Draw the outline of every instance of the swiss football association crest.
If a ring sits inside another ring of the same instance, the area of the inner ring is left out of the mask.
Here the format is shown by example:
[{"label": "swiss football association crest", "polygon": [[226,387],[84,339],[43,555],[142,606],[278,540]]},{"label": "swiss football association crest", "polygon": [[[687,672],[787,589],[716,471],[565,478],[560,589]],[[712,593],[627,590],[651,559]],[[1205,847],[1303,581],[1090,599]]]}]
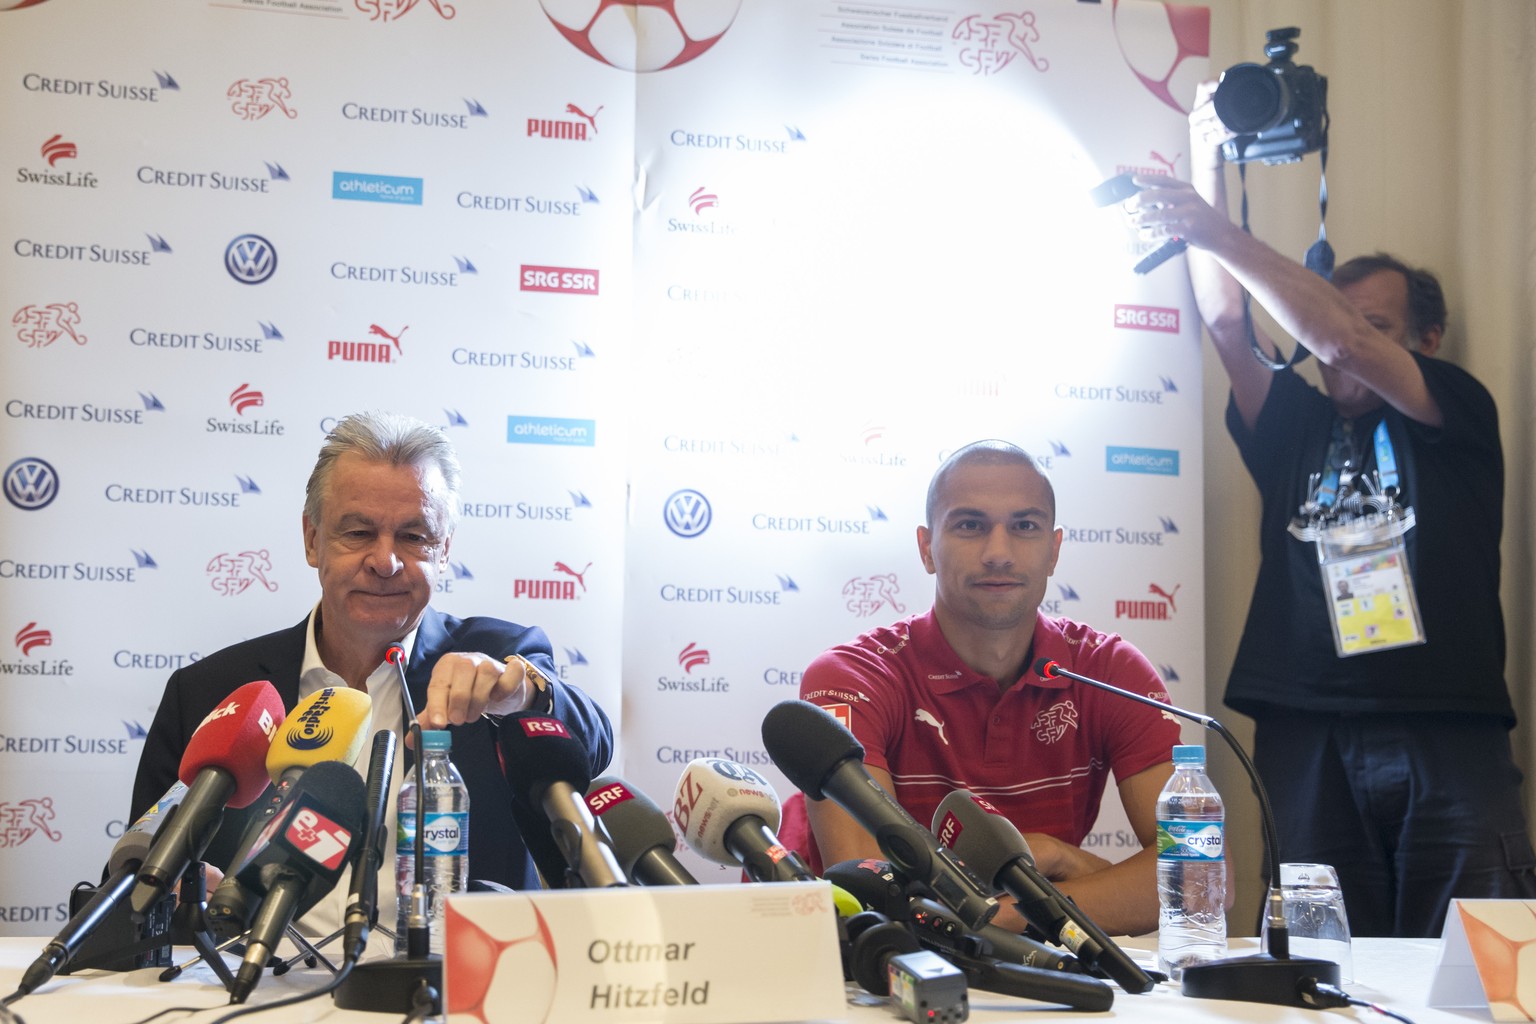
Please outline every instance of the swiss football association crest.
[{"label": "swiss football association crest", "polygon": [[41,348],[50,346],[56,341],[66,338],[78,345],[85,345],[88,340],[87,336],[77,330],[81,321],[78,305],[74,302],[24,306],[13,315],[12,323],[17,329],[17,338],[29,348]]}]

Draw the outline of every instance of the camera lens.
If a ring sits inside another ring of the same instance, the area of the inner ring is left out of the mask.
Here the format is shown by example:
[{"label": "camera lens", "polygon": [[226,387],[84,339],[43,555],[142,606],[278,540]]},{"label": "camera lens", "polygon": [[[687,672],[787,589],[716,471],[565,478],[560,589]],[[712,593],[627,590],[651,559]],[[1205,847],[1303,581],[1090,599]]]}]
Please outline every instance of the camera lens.
[{"label": "camera lens", "polygon": [[1251,63],[1234,65],[1224,72],[1213,97],[1216,114],[1227,129],[1238,134],[1255,134],[1270,130],[1283,122],[1288,104],[1285,86],[1280,77],[1269,67]]}]

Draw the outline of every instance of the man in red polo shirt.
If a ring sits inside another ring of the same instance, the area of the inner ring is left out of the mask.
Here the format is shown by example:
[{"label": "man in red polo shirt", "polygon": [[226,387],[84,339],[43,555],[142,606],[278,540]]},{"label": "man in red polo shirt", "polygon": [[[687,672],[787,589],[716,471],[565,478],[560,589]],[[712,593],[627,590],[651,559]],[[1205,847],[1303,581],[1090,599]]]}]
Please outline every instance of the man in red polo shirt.
[{"label": "man in red polo shirt", "polygon": [[[1044,680],[1031,667],[1042,656],[1078,673],[1167,701],[1166,690],[1151,663],[1123,638],[1038,612],[1060,550],[1053,488],[1026,452],[1003,441],[980,441],[960,449],[937,470],[927,493],[927,524],[916,531],[924,567],[937,579],[933,610],[872,631],[820,655],[803,675],[800,696],[837,714],[865,747],[867,769],[918,820],[926,823],[947,793],[962,787],[987,798],[1025,833],[1038,867],[1110,934],[1140,934],[1157,928],[1155,801],[1171,770],[1171,747],[1180,740],[1174,716],[1063,678]],[[806,802],[813,835],[812,866],[881,855],[873,837],[831,801]],[[1110,773],[1142,850],[1115,865],[1079,846],[1091,829]],[[997,923],[1022,931],[1024,920],[1009,906]]]}]

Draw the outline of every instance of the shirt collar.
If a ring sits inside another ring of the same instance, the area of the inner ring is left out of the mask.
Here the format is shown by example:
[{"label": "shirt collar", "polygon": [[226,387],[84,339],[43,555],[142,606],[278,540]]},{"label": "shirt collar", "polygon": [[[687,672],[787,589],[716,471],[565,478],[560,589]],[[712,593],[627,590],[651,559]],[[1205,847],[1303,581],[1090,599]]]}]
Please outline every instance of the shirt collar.
[{"label": "shirt collar", "polygon": [[[911,641],[917,649],[933,655],[924,658],[927,687],[936,694],[954,693],[980,683],[995,687],[996,681],[971,669],[952,648],[937,622],[935,609],[931,608],[927,613],[913,619],[910,626]],[[1058,623],[1037,611],[1030,664],[1026,665],[1018,683],[1049,689],[1065,689],[1070,681],[1060,677],[1045,680],[1034,671],[1034,663],[1043,657],[1064,661],[1069,653]]]}]

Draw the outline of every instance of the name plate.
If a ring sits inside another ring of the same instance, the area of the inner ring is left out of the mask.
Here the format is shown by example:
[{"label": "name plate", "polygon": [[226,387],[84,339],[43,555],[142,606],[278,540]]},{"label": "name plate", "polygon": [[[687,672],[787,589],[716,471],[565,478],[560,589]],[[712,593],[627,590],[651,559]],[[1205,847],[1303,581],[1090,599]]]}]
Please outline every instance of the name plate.
[{"label": "name plate", "polygon": [[846,1011],[831,887],[827,882],[807,882],[454,894],[447,898],[444,920],[444,1005],[450,1024],[526,1024],[543,1021],[648,1021],[726,1024],[843,1018]]},{"label": "name plate", "polygon": [[1536,967],[1529,953],[1536,941],[1536,900],[1455,899],[1448,910],[1441,940],[1440,958],[1432,976],[1427,1005],[1439,1008],[1480,1008],[1486,1006],[1493,1021],[1536,1021]]}]

